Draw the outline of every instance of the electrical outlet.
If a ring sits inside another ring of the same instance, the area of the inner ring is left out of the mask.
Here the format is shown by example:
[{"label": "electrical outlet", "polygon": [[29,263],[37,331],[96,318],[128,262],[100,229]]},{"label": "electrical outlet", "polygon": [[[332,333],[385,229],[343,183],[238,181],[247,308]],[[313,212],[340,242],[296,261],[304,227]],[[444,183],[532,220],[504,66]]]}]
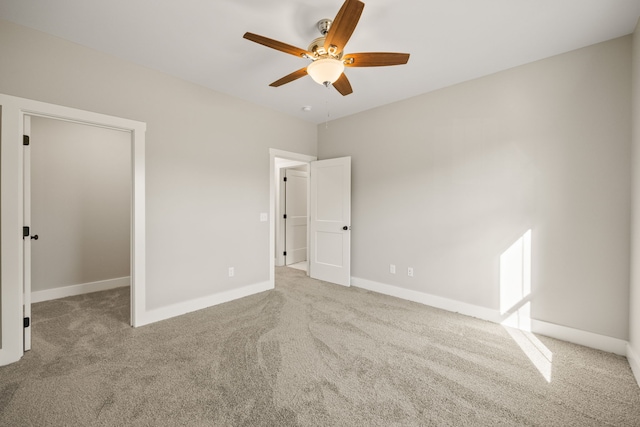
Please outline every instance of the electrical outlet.
[{"label": "electrical outlet", "polygon": [[266,213],[260,213],[260,221],[263,222],[269,221],[268,220],[268,214]]},{"label": "electrical outlet", "polygon": [[228,270],[228,276],[230,277],[234,277],[235,273],[234,267],[229,267]]},{"label": "electrical outlet", "polygon": [[407,271],[407,275],[410,277],[414,277],[414,269],[412,267],[408,267]]},{"label": "electrical outlet", "polygon": [[389,270],[390,274],[396,274],[396,266],[394,264],[390,264],[390,266]]}]

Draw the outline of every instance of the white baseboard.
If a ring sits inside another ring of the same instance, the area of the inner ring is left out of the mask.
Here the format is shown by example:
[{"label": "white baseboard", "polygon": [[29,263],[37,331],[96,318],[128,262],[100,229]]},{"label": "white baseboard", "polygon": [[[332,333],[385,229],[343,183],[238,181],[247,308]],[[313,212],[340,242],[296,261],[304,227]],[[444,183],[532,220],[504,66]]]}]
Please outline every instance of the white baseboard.
[{"label": "white baseboard", "polygon": [[[364,289],[450,311],[500,324],[503,319],[498,310],[491,309],[429,294],[359,278],[352,277],[352,285]],[[621,355],[628,355],[627,341],[542,321],[531,319],[531,332],[589,347]],[[637,369],[640,373],[640,363]]]},{"label": "white baseboard", "polygon": [[351,285],[356,287],[391,296],[419,303],[433,307],[489,321],[496,323],[500,323],[501,317],[499,311],[454,300],[421,292],[398,287],[355,277],[352,277]]},{"label": "white baseboard", "polygon": [[531,319],[531,326],[532,332],[569,342],[604,351],[624,356],[627,354],[627,341],[620,339],[594,333],[555,324],[533,319]]},{"label": "white baseboard", "polygon": [[635,352],[630,343],[627,346],[627,351],[626,355],[630,365],[633,373],[638,384],[640,387],[640,357],[637,352]]},{"label": "white baseboard", "polygon": [[146,311],[141,317],[140,322],[137,326],[141,326],[178,316],[188,313],[207,308],[220,304],[269,290],[275,288],[271,282],[267,281],[260,283],[254,284],[208,296],[179,303],[168,306]]},{"label": "white baseboard", "polygon": [[56,299],[72,296],[117,288],[119,287],[130,286],[130,277],[119,278],[106,280],[87,283],[60,287],[41,291],[33,291],[31,294],[31,303],[36,303]]}]

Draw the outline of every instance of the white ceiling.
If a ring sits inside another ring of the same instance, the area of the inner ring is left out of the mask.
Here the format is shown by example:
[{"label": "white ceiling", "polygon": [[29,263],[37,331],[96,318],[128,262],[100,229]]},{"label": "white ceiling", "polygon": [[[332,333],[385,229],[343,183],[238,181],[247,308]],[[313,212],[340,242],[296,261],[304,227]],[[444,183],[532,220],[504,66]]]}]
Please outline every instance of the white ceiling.
[{"label": "white ceiling", "polygon": [[[411,53],[408,65],[376,68],[348,68],[346,72],[355,93],[344,97],[332,88],[327,89],[306,77],[278,88],[267,86],[273,81],[307,65],[308,61],[242,39],[246,30],[306,49],[311,40],[320,35],[315,26],[318,20],[335,16],[344,0],[0,0],[0,18],[30,27],[258,104],[272,108],[307,121],[318,123],[341,117],[547,57],[632,33],[640,13],[640,0],[366,0],[362,17],[344,52],[389,51]],[[302,111],[303,106],[312,106],[310,113]]]}]

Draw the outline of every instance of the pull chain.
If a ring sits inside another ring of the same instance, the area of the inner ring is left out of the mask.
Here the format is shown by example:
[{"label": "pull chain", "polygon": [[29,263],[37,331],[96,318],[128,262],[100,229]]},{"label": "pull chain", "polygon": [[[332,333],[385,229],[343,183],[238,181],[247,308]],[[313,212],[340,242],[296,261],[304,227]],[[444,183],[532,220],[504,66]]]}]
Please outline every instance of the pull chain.
[{"label": "pull chain", "polygon": [[331,84],[327,84],[326,86],[327,90],[325,92],[325,108],[327,113],[326,115],[325,124],[325,128],[328,129],[328,123],[330,116],[329,99],[329,95]]}]

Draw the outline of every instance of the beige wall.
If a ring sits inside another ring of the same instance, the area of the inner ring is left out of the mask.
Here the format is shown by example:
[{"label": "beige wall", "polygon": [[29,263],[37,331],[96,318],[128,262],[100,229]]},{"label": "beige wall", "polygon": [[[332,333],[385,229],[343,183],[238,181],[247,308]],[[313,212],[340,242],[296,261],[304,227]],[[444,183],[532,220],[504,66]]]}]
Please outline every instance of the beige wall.
[{"label": "beige wall", "polygon": [[38,234],[39,239],[32,244],[32,291],[39,291],[130,276],[131,158],[131,133],[32,116],[30,145],[31,163],[31,234]]},{"label": "beige wall", "polygon": [[[630,197],[630,61],[631,37],[624,37],[416,97],[319,126],[318,158],[352,156],[353,177],[352,244],[352,275],[357,278],[416,291],[495,310],[500,310],[501,255],[530,228],[531,232],[532,293],[529,297],[533,319],[625,340],[628,336]],[[398,275],[389,274],[389,263],[397,265]],[[407,277],[407,267],[414,267],[415,277]]]},{"label": "beige wall", "polygon": [[[21,26],[0,20],[0,93],[147,122],[146,145],[146,296],[148,309],[158,308],[269,280],[269,222],[259,222],[259,213],[269,211],[269,147],[307,154],[316,154],[317,126],[266,109]],[[229,266],[235,267],[235,277],[229,278],[226,273]]]}]

